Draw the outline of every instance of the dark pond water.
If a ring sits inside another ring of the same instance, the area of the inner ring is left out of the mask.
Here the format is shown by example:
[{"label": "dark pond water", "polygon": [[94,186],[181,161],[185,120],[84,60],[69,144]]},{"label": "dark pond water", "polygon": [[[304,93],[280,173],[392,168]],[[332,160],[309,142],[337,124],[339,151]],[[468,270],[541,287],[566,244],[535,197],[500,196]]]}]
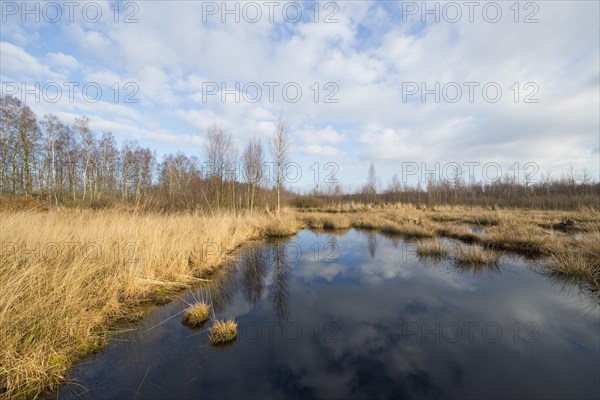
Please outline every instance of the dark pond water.
[{"label": "dark pond water", "polygon": [[[59,398],[496,398],[599,398],[600,355],[599,310],[594,298],[579,293],[575,287],[565,287],[536,272],[536,268],[518,257],[504,257],[498,268],[463,269],[446,260],[438,263],[417,258],[414,243],[354,230],[341,234],[302,232],[288,241],[270,243],[244,251],[237,262],[221,270],[209,287],[195,288],[168,305],[153,309],[130,331],[117,334],[106,349],[75,366],[69,375],[70,384],[60,387]],[[238,324],[238,339],[225,347],[212,347],[208,341],[209,320],[204,328],[195,331],[181,324],[181,312],[188,303],[200,298],[212,301],[216,318],[234,318]]]}]

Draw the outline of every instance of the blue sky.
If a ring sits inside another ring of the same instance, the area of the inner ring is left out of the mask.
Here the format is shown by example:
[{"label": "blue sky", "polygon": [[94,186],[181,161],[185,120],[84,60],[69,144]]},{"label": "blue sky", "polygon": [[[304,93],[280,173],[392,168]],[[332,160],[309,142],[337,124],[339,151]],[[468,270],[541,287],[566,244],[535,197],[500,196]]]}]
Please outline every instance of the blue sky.
[{"label": "blue sky", "polygon": [[[563,1],[521,2],[516,9],[513,2],[481,2],[471,11],[464,2],[427,2],[427,8],[440,11],[424,14],[421,2],[385,2],[363,1],[329,2],[226,2],[228,9],[238,9],[237,14],[223,14],[223,2],[175,1],[108,2],[104,1],[75,2],[71,19],[65,2],[27,2],[28,14],[21,2],[1,1],[0,76],[3,94],[16,93],[40,115],[53,112],[69,123],[79,115],[89,115],[95,132],[111,131],[119,141],[132,140],[156,150],[158,155],[179,151],[201,157],[207,127],[216,123],[232,134],[240,150],[251,136],[261,136],[266,141],[280,112],[290,121],[291,159],[302,168],[302,180],[289,186],[305,191],[315,186],[314,164],[318,162],[320,187],[326,190],[330,162],[340,167],[335,176],[348,191],[364,183],[369,163],[374,161],[383,189],[395,172],[409,183],[425,180],[424,170],[434,170],[439,162],[438,177],[443,176],[444,166],[458,163],[467,176],[466,165],[472,165],[476,179],[495,177],[483,174],[487,165],[499,165],[504,173],[514,173],[518,162],[520,176],[535,170],[537,179],[550,170],[556,178],[572,166],[597,178],[599,166],[599,48],[599,3],[595,1]],[[35,91],[36,83],[47,91],[38,98],[23,93],[24,88]],[[229,91],[225,98],[209,89],[222,85]],[[76,83],[72,102],[68,95],[68,82]],[[235,99],[235,86],[248,89]],[[297,87],[303,91],[297,102],[293,101]],[[269,87],[274,89],[274,101],[269,101]],[[62,87],[62,95],[55,97],[55,87]],[[102,97],[96,101],[96,88],[102,89]],[[294,21],[299,5],[303,17]],[[422,98],[423,88],[433,92]],[[86,84],[88,99],[81,90]]]}]

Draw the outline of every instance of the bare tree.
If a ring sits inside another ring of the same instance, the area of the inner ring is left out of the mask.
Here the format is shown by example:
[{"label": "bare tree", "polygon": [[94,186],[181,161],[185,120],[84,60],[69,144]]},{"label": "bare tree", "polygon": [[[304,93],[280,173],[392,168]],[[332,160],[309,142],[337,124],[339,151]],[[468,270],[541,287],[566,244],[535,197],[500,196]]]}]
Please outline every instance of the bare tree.
[{"label": "bare tree", "polygon": [[64,129],[64,124],[60,121],[56,115],[50,114],[46,114],[42,124],[46,132],[45,155],[44,169],[49,189],[50,197],[53,197],[56,203],[58,203],[59,182],[57,180],[57,159],[56,155],[57,151],[57,142],[59,141],[62,129]]},{"label": "bare tree", "polygon": [[82,200],[85,200],[87,191],[87,186],[92,183],[90,177],[92,169],[90,166],[92,159],[92,155],[94,143],[94,138],[93,133],[89,127],[89,119],[86,115],[82,117],[75,119],[74,130],[79,134],[81,142],[83,165],[83,172],[82,176],[83,180],[83,189]]},{"label": "bare tree", "polygon": [[[10,163],[16,155],[15,148],[17,133],[17,122],[22,104],[17,98],[10,96],[0,98],[0,123],[1,127],[0,134],[0,192],[4,191],[5,185],[9,183],[8,174],[8,170],[11,165]],[[14,183],[14,174],[13,181]]]},{"label": "bare tree", "polygon": [[275,178],[275,185],[277,196],[277,214],[280,214],[280,208],[281,189],[283,185],[282,169],[288,157],[289,143],[287,135],[287,131],[289,127],[289,123],[281,117],[276,122],[274,134],[270,142],[270,151],[276,165]]},{"label": "bare tree", "polygon": [[248,185],[248,206],[250,215],[252,214],[254,206],[254,202],[256,187],[259,185],[263,178],[263,172],[264,154],[261,141],[257,138],[251,138],[248,142],[243,156],[244,170],[244,177]]},{"label": "bare tree", "polygon": [[99,196],[101,191],[102,192],[109,194],[113,193],[116,189],[117,174],[118,168],[118,151],[115,139],[111,132],[104,132],[101,139],[99,151],[100,154],[97,175],[101,177]]},{"label": "bare tree", "polygon": [[451,166],[451,170],[449,178],[454,194],[454,203],[457,204],[458,202],[458,193],[462,185],[462,172],[460,166],[456,165]]},{"label": "bare tree", "polygon": [[[234,172],[235,162],[237,156],[237,152],[231,136],[225,133],[224,130],[216,125],[212,125],[207,132],[208,136],[208,140],[205,146],[205,155],[209,170],[207,175],[211,178],[212,184],[216,198],[215,204],[219,208],[225,203],[224,194],[224,186],[228,176],[232,172]],[[236,200],[232,198],[232,204]],[[236,181],[234,177],[232,184]]]},{"label": "bare tree", "polygon": [[375,169],[373,161],[371,162],[369,167],[367,181],[366,190],[365,190],[368,197],[368,202],[374,202],[377,192],[377,178]]},{"label": "bare tree", "polygon": [[397,174],[396,172],[392,177],[388,190],[392,195],[394,202],[398,202],[400,193],[401,191],[401,184]]},{"label": "bare tree", "polygon": [[30,195],[32,192],[32,166],[40,139],[40,131],[36,121],[36,117],[32,110],[27,106],[23,106],[20,112],[18,123],[18,142],[17,151],[21,159],[24,172],[25,184],[25,193]]}]

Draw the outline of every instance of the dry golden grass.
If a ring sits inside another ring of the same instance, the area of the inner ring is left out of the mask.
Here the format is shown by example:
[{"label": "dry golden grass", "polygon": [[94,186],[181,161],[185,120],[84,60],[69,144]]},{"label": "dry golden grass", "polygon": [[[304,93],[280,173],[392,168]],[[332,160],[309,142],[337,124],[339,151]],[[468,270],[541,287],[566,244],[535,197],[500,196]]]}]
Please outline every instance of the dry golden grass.
[{"label": "dry golden grass", "polygon": [[305,214],[298,214],[299,218],[304,224],[307,228],[314,229],[348,229],[351,225],[350,218],[344,215],[321,213],[307,213]]},{"label": "dry golden grass", "polygon": [[573,282],[582,284],[594,291],[600,290],[600,228],[574,241],[571,247],[563,244],[559,250],[555,250],[550,259],[550,264],[551,268],[550,273],[554,276],[568,282]]},{"label": "dry golden grass", "polygon": [[185,315],[182,322],[187,325],[191,327],[197,327],[201,326],[209,319],[209,315],[210,305],[203,302],[199,302],[188,307],[185,311]]},{"label": "dry golden grass", "polygon": [[270,220],[265,226],[263,230],[265,235],[268,237],[283,237],[292,236],[297,233],[301,226],[296,217],[292,214],[286,212]]},{"label": "dry golden grass", "polygon": [[496,264],[499,262],[500,258],[498,254],[492,251],[484,249],[478,246],[469,245],[471,246],[462,246],[457,249],[454,255],[455,263],[467,265],[472,264]]},{"label": "dry golden grass", "polygon": [[343,215],[339,215],[341,216],[333,217],[335,218],[329,217],[325,218],[323,222],[323,228],[326,229],[346,229],[350,228],[351,224],[349,218]]},{"label": "dry golden grass", "polygon": [[448,255],[448,249],[442,245],[439,241],[435,240],[429,240],[427,241],[420,241],[417,245],[416,251],[418,256],[423,257],[429,257],[437,259],[440,259]]},{"label": "dry golden grass", "polygon": [[509,221],[503,221],[500,225],[489,228],[488,234],[483,238],[483,242],[490,247],[496,249],[538,255],[549,254],[557,239],[554,232],[545,230],[536,225],[528,224],[521,221]]},{"label": "dry golden grass", "polygon": [[105,341],[108,325],[117,318],[134,315],[137,303],[144,300],[171,297],[175,291],[195,283],[204,271],[220,265],[230,250],[242,243],[262,236],[273,218],[264,216],[240,217],[224,214],[212,218],[194,214],[140,214],[111,210],[67,210],[53,209],[46,212],[0,212],[0,235],[2,244],[0,270],[0,389],[1,397],[35,397],[46,389],[52,389],[64,376],[69,366],[81,355],[99,349]]},{"label": "dry golden grass", "polygon": [[237,334],[237,323],[232,320],[222,321],[217,319],[214,323],[210,330],[209,339],[212,344],[217,345],[227,343],[232,341],[236,338]]},{"label": "dry golden grass", "polygon": [[[129,210],[98,210],[60,209],[20,211],[6,209],[0,212],[1,261],[0,270],[0,397],[34,397],[60,382],[71,364],[79,357],[103,347],[108,327],[117,318],[136,319],[139,315],[138,303],[147,300],[162,303],[170,301],[180,290],[193,284],[218,268],[229,254],[245,242],[267,236],[291,236],[304,225],[313,228],[362,228],[397,233],[410,237],[429,238],[445,236],[468,242],[481,243],[495,248],[550,256],[550,272],[582,282],[597,290],[600,286],[600,212],[592,208],[569,212],[516,210],[492,210],[484,208],[440,207],[424,209],[408,204],[388,207],[350,204],[325,210],[296,212],[287,210],[277,217],[258,215],[252,217],[223,214],[209,217],[191,213],[171,214],[137,214]],[[493,262],[498,256],[478,247],[467,247],[456,257],[471,262]],[[475,234],[466,229],[468,225],[482,226],[485,232]],[[553,228],[568,220],[569,230]]]},{"label": "dry golden grass", "polygon": [[477,243],[481,240],[478,234],[474,233],[466,227],[461,225],[460,226],[454,225],[450,225],[445,227],[437,229],[437,234],[441,236],[456,239],[468,243]]}]

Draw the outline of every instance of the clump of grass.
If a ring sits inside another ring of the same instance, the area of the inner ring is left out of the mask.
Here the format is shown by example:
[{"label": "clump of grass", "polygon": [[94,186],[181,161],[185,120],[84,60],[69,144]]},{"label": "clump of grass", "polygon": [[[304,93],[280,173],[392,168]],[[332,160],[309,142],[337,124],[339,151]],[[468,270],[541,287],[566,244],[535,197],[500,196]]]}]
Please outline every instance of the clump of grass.
[{"label": "clump of grass", "polygon": [[308,214],[310,215],[302,216],[302,219],[306,226],[307,227],[311,229],[321,229],[324,227],[324,223],[323,218],[321,214]]},{"label": "clump of grass", "polygon": [[495,265],[499,263],[500,258],[498,254],[492,251],[484,249],[478,246],[472,246],[463,246],[459,247],[455,253],[454,258],[457,264],[462,265]]},{"label": "clump of grass", "polygon": [[497,250],[504,250],[521,253],[537,255],[549,254],[553,243],[547,232],[537,226],[524,224],[520,224],[517,222],[513,222],[500,225],[491,229],[489,233],[483,240],[486,245]]},{"label": "clump of grass", "polygon": [[264,229],[264,234],[268,237],[286,237],[295,235],[298,231],[300,227],[297,220],[293,217],[289,216],[279,216],[281,217],[276,217],[269,222]]},{"label": "clump of grass", "polygon": [[378,229],[382,226],[384,222],[380,218],[376,216],[365,214],[358,214],[360,215],[353,216],[351,226],[355,228],[362,229],[373,230]]},{"label": "clump of grass", "polygon": [[440,236],[456,239],[468,243],[476,243],[480,241],[480,237],[476,234],[463,226],[449,226],[442,228],[438,229],[437,232]]},{"label": "clump of grass", "polygon": [[394,222],[388,222],[379,226],[380,231],[384,233],[395,234],[400,234],[405,236],[409,238],[431,238],[435,237],[435,231],[430,225],[426,225],[420,224],[413,222],[402,223]]},{"label": "clump of grass", "polygon": [[[432,221],[445,223],[446,222],[455,222],[460,220],[460,217],[456,216],[453,216],[445,214],[431,214],[429,217]],[[435,210],[433,210],[433,212],[438,212]]]},{"label": "clump of grass", "polygon": [[209,339],[211,343],[215,345],[227,343],[232,341],[236,338],[237,334],[237,324],[235,321],[231,320],[224,321],[220,320],[216,320],[210,330]]},{"label": "clump of grass", "polygon": [[193,327],[197,327],[201,326],[209,319],[209,315],[210,305],[203,302],[199,302],[192,305],[185,310],[185,314],[184,318],[182,322],[186,325]]},{"label": "clump of grass", "polygon": [[466,219],[465,222],[467,222],[475,224],[482,226],[496,226],[500,224],[501,223],[501,219],[496,216],[494,216],[485,214],[483,215],[477,216],[473,218]]},{"label": "clump of grass", "polygon": [[156,305],[161,305],[169,303],[177,297],[177,293],[182,287],[176,287],[163,285],[159,285],[152,292],[151,297],[153,301]]},{"label": "clump of grass", "polygon": [[345,229],[349,228],[351,224],[349,219],[342,215],[332,215],[332,216],[325,218],[323,222],[323,228],[328,229]]},{"label": "clump of grass", "polygon": [[407,223],[402,226],[402,233],[406,236],[412,238],[431,238],[435,237],[435,229],[431,225],[427,223],[423,224],[413,223]]},{"label": "clump of grass", "polygon": [[550,274],[555,277],[559,278],[567,283],[575,283],[589,287],[593,291],[600,291],[600,230],[596,229],[595,231],[575,242],[574,249],[570,249],[565,246],[554,252],[550,258]]},{"label": "clump of grass", "polygon": [[551,255],[550,262],[551,268],[550,275],[559,278],[567,283],[574,283],[588,285],[594,290],[600,289],[600,263],[596,260],[591,259],[583,254],[575,252],[567,252],[558,254]]},{"label": "clump of grass", "polygon": [[448,255],[448,251],[440,242],[436,240],[437,241],[422,241],[417,244],[416,252],[419,257],[431,258],[439,260]]}]

